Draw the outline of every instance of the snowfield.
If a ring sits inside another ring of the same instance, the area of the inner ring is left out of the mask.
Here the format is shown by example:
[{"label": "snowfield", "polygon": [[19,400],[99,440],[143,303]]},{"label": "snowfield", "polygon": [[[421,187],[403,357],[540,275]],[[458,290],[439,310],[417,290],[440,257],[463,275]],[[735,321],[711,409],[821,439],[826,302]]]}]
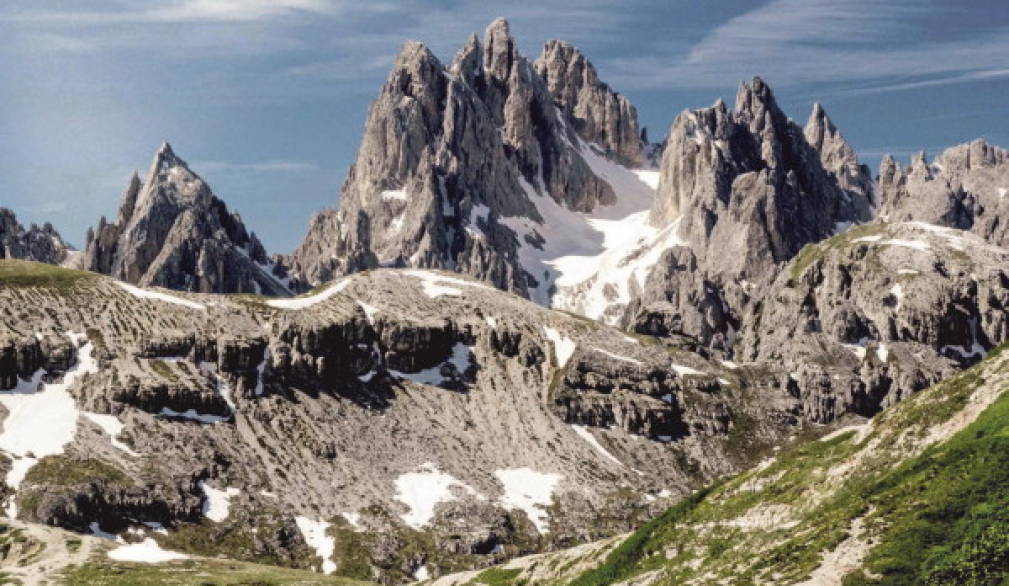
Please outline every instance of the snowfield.
[{"label": "snowfield", "polygon": [[496,470],[494,474],[503,485],[504,493],[500,500],[501,505],[508,509],[523,511],[541,534],[548,534],[548,513],[546,509],[553,503],[553,492],[563,476],[553,473],[542,473],[526,468]]},{"label": "snowfield", "polygon": [[295,521],[306,543],[315,550],[317,555],[322,559],[321,571],[325,574],[332,574],[338,568],[331,558],[335,548],[335,539],[327,534],[327,530],[330,524],[321,520],[315,521],[303,516],[297,516]]},{"label": "snowfield", "polygon": [[[659,172],[654,170],[632,170],[606,159],[595,146],[580,141],[574,148],[579,151],[595,175],[609,183],[617,196],[617,203],[609,206],[599,206],[590,213],[573,212],[520,177],[520,183],[544,220],[542,225],[523,217],[501,217],[500,222],[515,231],[520,244],[519,255],[521,264],[539,283],[530,293],[531,298],[541,305],[570,311],[611,324],[615,323],[634,292],[643,287],[646,277],[668,248],[685,244],[678,236],[679,220],[659,230],[648,222],[658,184]],[[545,238],[542,248],[529,244],[526,235],[533,239]]]},{"label": "snowfield", "polygon": [[400,515],[404,522],[415,529],[419,529],[427,525],[434,516],[434,509],[439,503],[453,501],[457,498],[453,491],[455,489],[474,496],[479,496],[475,490],[448,474],[439,471],[435,464],[429,462],[421,465],[419,471],[400,475],[395,482],[397,491],[395,498],[409,507],[410,512]]},{"label": "snowfield", "polygon": [[134,544],[124,545],[110,551],[107,554],[109,558],[117,561],[143,563],[149,563],[154,564],[177,560],[187,559],[190,557],[185,554],[162,549],[153,538],[148,537],[144,541]]}]

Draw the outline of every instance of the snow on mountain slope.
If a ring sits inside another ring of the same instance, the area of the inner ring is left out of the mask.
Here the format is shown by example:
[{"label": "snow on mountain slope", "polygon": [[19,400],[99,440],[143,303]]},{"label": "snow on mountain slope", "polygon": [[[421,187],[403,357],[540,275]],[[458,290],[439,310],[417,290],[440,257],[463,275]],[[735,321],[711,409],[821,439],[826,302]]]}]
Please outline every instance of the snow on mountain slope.
[{"label": "snow on mountain slope", "polygon": [[576,148],[595,174],[611,185],[617,197],[615,205],[598,207],[590,213],[575,212],[558,203],[524,180],[519,181],[543,219],[542,225],[526,217],[505,217],[500,221],[517,233],[521,246],[519,253],[522,266],[539,284],[531,290],[531,298],[542,305],[573,312],[611,324],[615,323],[636,290],[642,287],[650,270],[668,248],[684,244],[678,236],[678,220],[660,229],[650,226],[648,219],[658,182],[658,171],[646,169],[629,169],[602,156],[595,146],[579,141]]}]

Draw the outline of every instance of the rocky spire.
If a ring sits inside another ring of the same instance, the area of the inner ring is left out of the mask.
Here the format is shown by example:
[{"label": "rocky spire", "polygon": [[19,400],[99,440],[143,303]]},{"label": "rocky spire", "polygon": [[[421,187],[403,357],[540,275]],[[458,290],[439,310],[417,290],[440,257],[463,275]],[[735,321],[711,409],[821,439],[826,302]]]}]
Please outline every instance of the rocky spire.
[{"label": "rocky spire", "polygon": [[574,123],[575,129],[585,141],[598,144],[623,164],[634,167],[641,165],[643,142],[641,131],[638,126],[636,109],[625,97],[611,90],[609,86],[601,82],[594,67],[583,54],[571,44],[555,40],[547,43],[542,54],[535,63],[536,70],[545,80],[554,101]]},{"label": "rocky spire", "polygon": [[860,207],[858,214],[862,217],[871,215],[871,206],[875,204],[873,200],[873,184],[871,174],[867,166],[860,164],[855,151],[838,130],[819,103],[814,103],[812,111],[804,131],[805,140],[819,153],[821,163],[826,170],[834,175],[840,187],[845,190]]},{"label": "rocky spire", "polygon": [[136,284],[202,292],[287,294],[283,269],[272,264],[258,239],[247,231],[238,214],[229,212],[226,206],[172,149],[168,143],[164,143],[155,154],[145,182],[134,173],[124,191],[115,223],[107,223],[104,217],[89,233],[87,246],[82,259],[83,268]]},{"label": "rocky spire", "polygon": [[[661,312],[680,325],[681,332],[715,347],[729,347],[743,310],[775,276],[780,266],[798,253],[804,245],[831,237],[840,227],[872,219],[868,196],[871,183],[862,191],[851,188],[847,178],[825,168],[819,149],[826,146],[835,154],[843,150],[840,136],[820,108],[814,108],[814,119],[809,135],[783,115],[769,86],[758,76],[749,83],[740,83],[733,112],[720,100],[708,108],[684,111],[675,119],[663,152],[658,189],[650,220],[657,229],[675,229],[686,246],[668,251],[646,283],[644,291],[637,301],[641,314],[628,314],[628,322],[657,319],[648,304],[666,304]],[[853,163],[847,158],[836,169]]]},{"label": "rocky spire", "polygon": [[[537,278],[524,273],[516,252],[521,243],[515,231],[499,223],[499,218],[519,218],[542,222],[536,201],[547,196],[568,209],[586,211],[616,202],[614,189],[591,169],[585,158],[610,155],[615,161],[636,157],[641,150],[633,107],[592,76],[571,86],[585,85],[570,98],[570,111],[558,107],[544,77],[519,53],[506,21],[498,18],[488,26],[482,40],[472,34],[446,69],[421,43],[406,43],[369,112],[357,158],[341,190],[339,211],[319,213],[290,262],[304,283],[313,284],[333,276],[383,265],[426,267],[458,270],[488,281],[503,289],[525,293]],[[601,140],[602,155],[588,152],[577,132],[579,113],[586,108],[593,125],[583,136]],[[589,108],[592,97],[609,105]]]}]

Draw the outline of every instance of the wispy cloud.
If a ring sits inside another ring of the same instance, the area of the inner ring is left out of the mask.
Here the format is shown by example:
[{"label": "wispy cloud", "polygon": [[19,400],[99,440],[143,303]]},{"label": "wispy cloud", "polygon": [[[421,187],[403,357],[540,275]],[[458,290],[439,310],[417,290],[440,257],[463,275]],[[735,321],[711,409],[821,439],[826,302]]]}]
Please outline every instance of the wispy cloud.
[{"label": "wispy cloud", "polygon": [[153,22],[243,22],[301,14],[334,14],[343,6],[331,0],[176,0],[162,3],[154,7],[128,6],[118,10],[68,10],[56,11],[38,10],[14,11],[0,16],[0,21],[28,23],[40,23],[84,25]]},{"label": "wispy cloud", "polygon": [[305,161],[274,160],[246,163],[210,160],[193,162],[190,166],[198,173],[284,173],[297,172],[316,169],[317,164]]},{"label": "wispy cloud", "polygon": [[716,27],[684,53],[674,54],[658,46],[651,56],[610,60],[605,68],[615,73],[617,85],[639,88],[721,87],[759,73],[778,85],[831,84],[837,87],[852,86],[848,91],[862,93],[885,92],[1006,77],[1009,66],[1009,27],[1003,22],[982,31],[973,30],[969,36],[938,41],[923,33],[925,21],[956,12],[957,7],[933,1],[893,0],[883,3],[872,0],[775,0],[737,16]]}]

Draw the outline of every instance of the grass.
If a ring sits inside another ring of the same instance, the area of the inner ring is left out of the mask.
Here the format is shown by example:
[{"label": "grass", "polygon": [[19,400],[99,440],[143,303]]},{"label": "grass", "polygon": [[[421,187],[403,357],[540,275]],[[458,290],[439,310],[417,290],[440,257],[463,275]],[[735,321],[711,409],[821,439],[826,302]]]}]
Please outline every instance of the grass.
[{"label": "grass", "polygon": [[123,471],[98,459],[88,458],[79,459],[64,455],[45,456],[27,472],[24,482],[29,485],[44,485],[71,486],[88,483],[94,481],[102,481],[108,484],[123,486],[133,485]]},{"label": "grass", "polygon": [[86,272],[67,269],[53,265],[28,261],[5,259],[0,259],[0,286],[15,288],[48,288],[62,290],[71,289],[82,281],[96,278],[95,274]]},{"label": "grass", "polygon": [[[845,586],[921,584],[1009,584],[1009,393],[1002,396],[969,425],[949,439],[906,456],[906,449],[893,447],[899,436],[918,437],[954,416],[992,373],[979,366],[953,377],[909,399],[878,416],[871,437],[856,441],[854,431],[781,451],[770,465],[721,482],[689,497],[637,531],[609,554],[602,564],[578,577],[571,583],[584,586],[611,584],[653,570],[663,570],[662,583],[725,578],[736,584],[800,581],[819,565],[824,551],[832,551],[847,538],[852,521],[862,517],[869,546],[864,568],[845,577]],[[742,528],[729,522],[762,509],[776,514],[780,506],[796,524]],[[827,471],[854,456],[875,438],[880,445],[832,483]],[[985,366],[1006,349],[1001,346],[991,352]]]},{"label": "grass", "polygon": [[1004,584],[1009,582],[1009,395],[1003,395],[973,423],[946,442],[931,447],[865,488],[862,496],[876,507],[873,517],[886,520],[886,527],[879,537],[880,544],[869,555],[867,567],[878,579],[871,580],[857,574],[847,579],[845,584]]},{"label": "grass", "polygon": [[61,576],[67,585],[142,586],[166,584],[177,585],[204,585],[208,584],[223,585],[278,585],[282,584],[351,586],[364,583],[340,577],[327,576],[317,573],[249,563],[220,560],[201,559],[197,560],[185,560],[154,565],[100,561],[68,567]]},{"label": "grass", "polygon": [[514,581],[523,570],[519,569],[489,568],[478,575],[473,579],[472,583],[477,584],[481,584],[489,586],[507,586],[513,583]]},{"label": "grass", "polygon": [[886,229],[885,224],[867,224],[855,227],[847,231],[820,242],[805,245],[796,255],[791,263],[790,276],[792,282],[798,282],[806,269],[818,260],[824,258],[828,250],[844,248],[851,245],[858,238],[880,234]]}]

